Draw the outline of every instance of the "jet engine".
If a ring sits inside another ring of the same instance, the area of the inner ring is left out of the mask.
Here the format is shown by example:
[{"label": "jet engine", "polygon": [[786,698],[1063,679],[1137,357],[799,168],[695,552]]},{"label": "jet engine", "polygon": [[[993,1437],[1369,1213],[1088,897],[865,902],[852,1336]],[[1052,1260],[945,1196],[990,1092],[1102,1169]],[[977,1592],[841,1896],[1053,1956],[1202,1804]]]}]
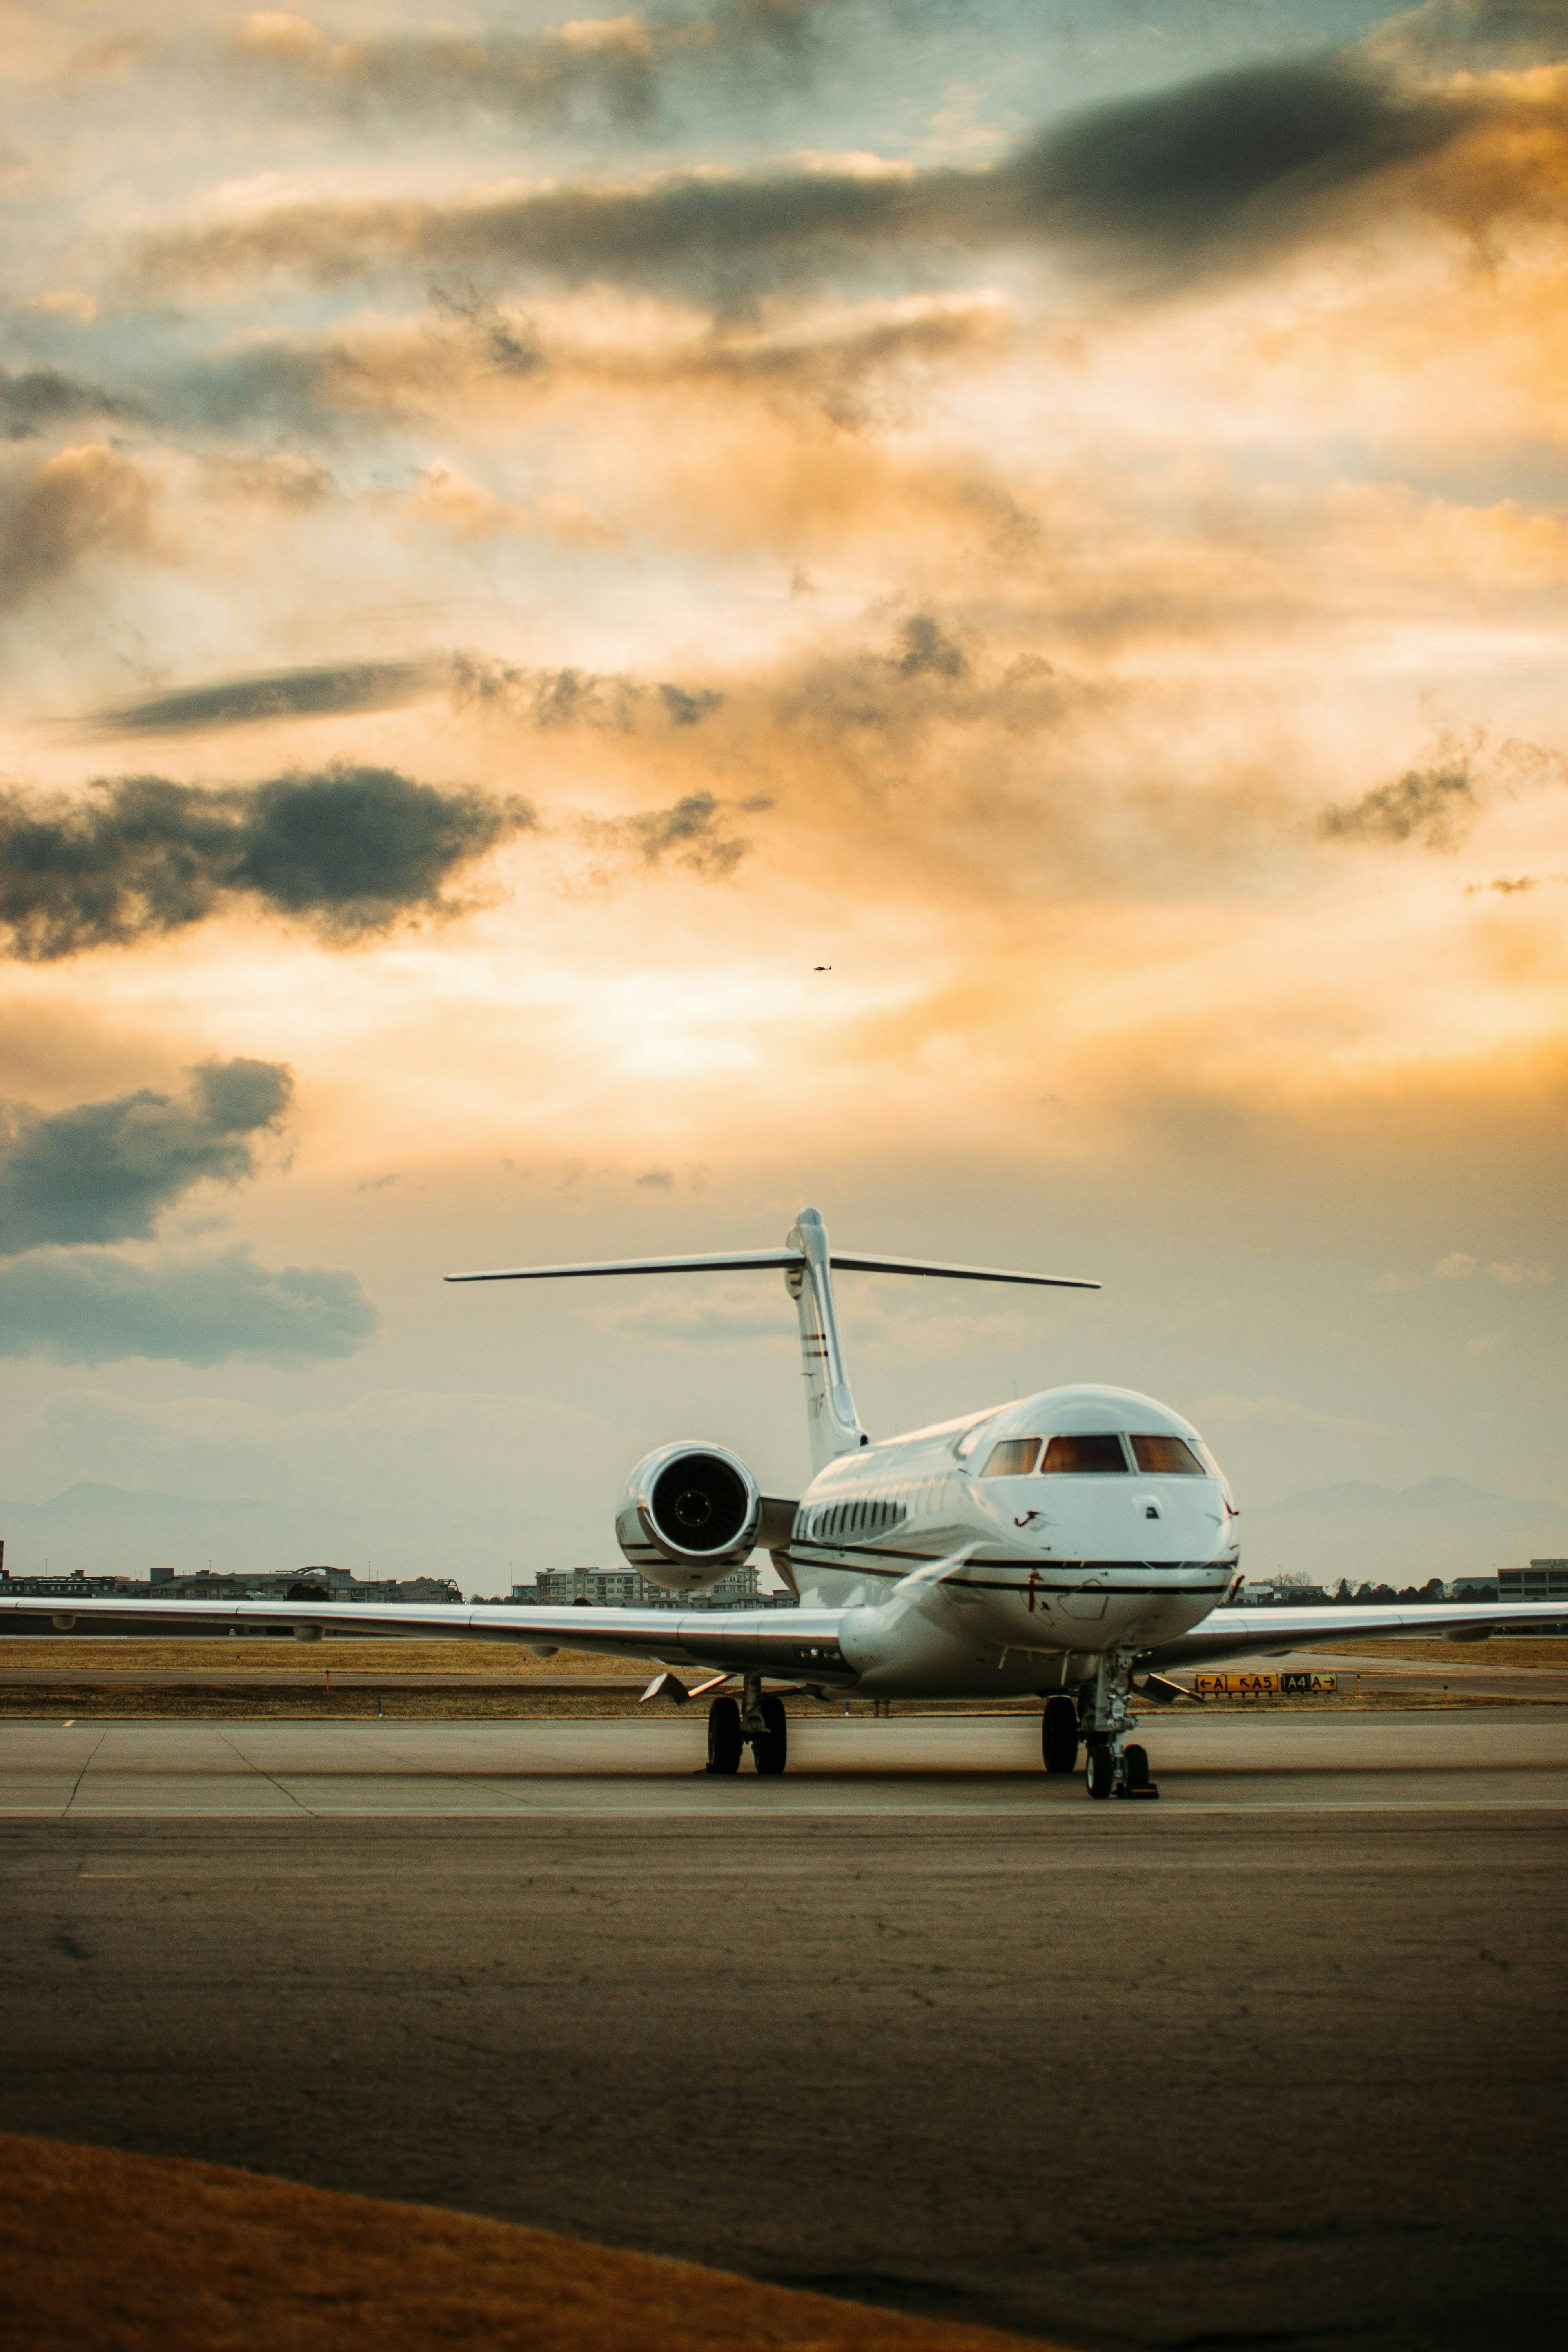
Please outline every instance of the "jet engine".
[{"label": "jet engine", "polygon": [[697,1592],[716,1584],[729,1570],[745,1561],[756,1545],[764,1509],[758,1485],[743,1463],[721,1446],[682,1441],[654,1451],[635,1467],[624,1486],[616,1514],[616,1535],[626,1559],[652,1581],[674,1591]]}]

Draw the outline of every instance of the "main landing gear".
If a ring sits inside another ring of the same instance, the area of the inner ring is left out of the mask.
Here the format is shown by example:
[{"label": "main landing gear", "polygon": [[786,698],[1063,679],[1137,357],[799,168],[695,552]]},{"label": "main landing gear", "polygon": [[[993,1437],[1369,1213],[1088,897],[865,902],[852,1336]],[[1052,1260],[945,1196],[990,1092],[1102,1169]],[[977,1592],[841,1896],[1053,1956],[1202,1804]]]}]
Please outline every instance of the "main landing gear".
[{"label": "main landing gear", "polygon": [[[1087,1747],[1085,1787],[1090,1799],[1157,1800],[1160,1791],[1150,1777],[1148,1755],[1141,1745],[1128,1742],[1126,1734],[1136,1728],[1137,1719],[1128,1706],[1132,1653],[1118,1652],[1100,1655],[1093,1683],[1087,1687],[1082,1727]],[[1051,1765],[1049,1742],[1052,1707],[1071,1702],[1053,1697],[1046,1708],[1047,1769],[1072,1769]]]},{"label": "main landing gear", "polygon": [[741,1699],[727,1696],[714,1698],[709,1712],[707,1772],[731,1776],[739,1771],[744,1746],[751,1745],[756,1772],[766,1777],[784,1774],[787,1760],[787,1719],[782,1698],[775,1694],[763,1694],[760,1676],[746,1675]]}]

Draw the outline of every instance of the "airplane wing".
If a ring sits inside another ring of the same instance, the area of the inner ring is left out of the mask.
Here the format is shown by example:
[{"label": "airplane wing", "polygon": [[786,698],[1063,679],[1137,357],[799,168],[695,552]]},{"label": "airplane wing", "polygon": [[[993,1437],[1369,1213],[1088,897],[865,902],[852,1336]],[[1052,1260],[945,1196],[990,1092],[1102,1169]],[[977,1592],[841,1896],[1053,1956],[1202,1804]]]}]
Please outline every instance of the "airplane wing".
[{"label": "airplane wing", "polygon": [[1280,1654],[1332,1639],[1354,1645],[1382,1637],[1430,1634],[1463,1643],[1528,1626],[1546,1633],[1568,1626],[1568,1611],[1557,1604],[1531,1602],[1500,1604],[1422,1604],[1406,1608],[1380,1605],[1217,1608],[1192,1632],[1143,1654],[1160,1671],[1258,1654]]},{"label": "airplane wing", "polygon": [[761,1674],[781,1680],[847,1686],[858,1679],[838,1648],[842,1612],[787,1608],[734,1611],[431,1604],[375,1605],[289,1601],[173,1600],[0,1596],[0,1629],[16,1616],[47,1617],[56,1627],[170,1639],[198,1625],[237,1629],[283,1626],[312,1633],[507,1642],[541,1654],[564,1649],[635,1661]]}]

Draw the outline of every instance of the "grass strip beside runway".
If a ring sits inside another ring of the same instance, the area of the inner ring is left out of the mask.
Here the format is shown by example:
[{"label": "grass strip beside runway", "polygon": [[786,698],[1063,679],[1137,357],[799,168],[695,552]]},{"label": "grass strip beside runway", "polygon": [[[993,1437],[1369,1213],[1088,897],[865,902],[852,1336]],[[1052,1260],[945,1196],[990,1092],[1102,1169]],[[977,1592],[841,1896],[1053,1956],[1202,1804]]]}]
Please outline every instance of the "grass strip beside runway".
[{"label": "grass strip beside runway", "polygon": [[497,2347],[499,2352],[1023,2352],[1025,2339],[997,2331],[869,2309],[653,2256],[621,2252],[530,2228],[325,2190],[215,2165],[0,2135],[7,2196],[0,2203],[0,2335],[32,2352],[278,2352],[427,2351],[432,2345]]}]

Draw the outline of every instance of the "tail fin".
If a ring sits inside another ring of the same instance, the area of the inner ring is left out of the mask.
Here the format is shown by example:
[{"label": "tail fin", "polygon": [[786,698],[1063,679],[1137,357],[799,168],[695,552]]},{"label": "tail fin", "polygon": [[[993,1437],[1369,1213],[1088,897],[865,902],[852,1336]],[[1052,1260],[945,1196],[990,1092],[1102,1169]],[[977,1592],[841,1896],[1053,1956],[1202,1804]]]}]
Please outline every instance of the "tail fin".
[{"label": "tail fin", "polygon": [[1095,1281],[941,1263],[875,1256],[830,1250],[826,1226],[817,1210],[803,1208],[782,1249],[541,1266],[448,1275],[447,1282],[552,1279],[682,1271],[732,1271],[782,1268],[797,1309],[814,1471],[869,1442],[857,1414],[845,1370],[832,1287],[833,1268],[1090,1290],[1101,1286]]},{"label": "tail fin", "polygon": [[826,1228],[818,1211],[808,1207],[801,1211],[785,1245],[799,1255],[785,1274],[786,1286],[796,1302],[807,1411],[808,1433],[814,1475],[840,1455],[855,1451],[869,1442],[858,1420],[848,1384],[837,1321]]}]

